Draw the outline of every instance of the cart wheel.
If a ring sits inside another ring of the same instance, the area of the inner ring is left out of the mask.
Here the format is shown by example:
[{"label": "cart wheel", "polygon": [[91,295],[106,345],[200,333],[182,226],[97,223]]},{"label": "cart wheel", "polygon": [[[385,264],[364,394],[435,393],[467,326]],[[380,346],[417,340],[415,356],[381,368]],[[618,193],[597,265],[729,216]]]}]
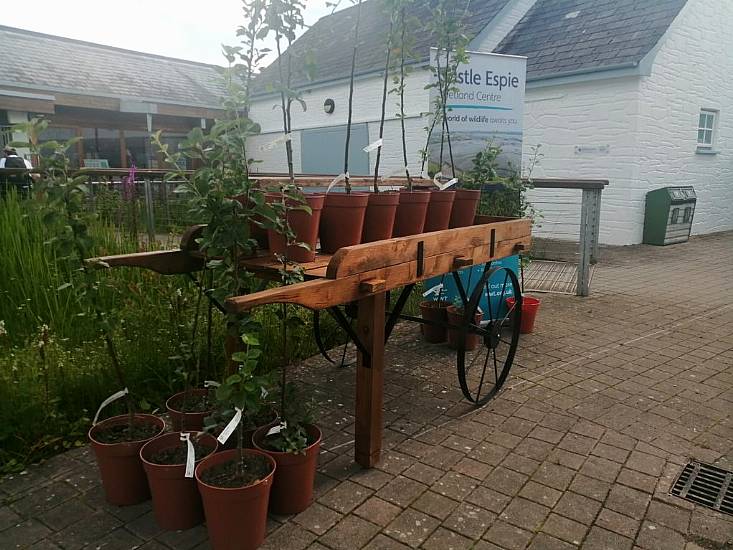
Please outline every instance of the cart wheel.
[{"label": "cart wheel", "polygon": [[[313,323],[314,339],[320,353],[326,360],[335,365],[343,368],[354,365],[354,361],[346,361],[346,353],[351,342],[351,338],[344,332],[346,338],[341,355],[340,360],[336,360],[332,358],[325,346],[321,329],[320,312],[316,310],[313,313]],[[348,304],[344,309],[347,318],[352,320],[357,316],[354,311],[355,305],[353,308]]]},{"label": "cart wheel", "polygon": [[[465,308],[465,315],[457,340],[457,366],[460,385],[464,396],[477,406],[483,405],[495,396],[504,384],[511,368],[518,342],[520,332],[522,296],[518,280],[513,270],[502,267],[490,268],[487,263],[480,281],[475,287]],[[498,297],[499,308],[492,308],[490,300],[488,311],[483,311],[483,321],[477,326],[475,319],[482,296]],[[474,335],[479,336],[479,343],[475,350],[466,350],[466,343],[476,339]],[[511,310],[506,310],[505,299],[512,296],[517,297]]]}]

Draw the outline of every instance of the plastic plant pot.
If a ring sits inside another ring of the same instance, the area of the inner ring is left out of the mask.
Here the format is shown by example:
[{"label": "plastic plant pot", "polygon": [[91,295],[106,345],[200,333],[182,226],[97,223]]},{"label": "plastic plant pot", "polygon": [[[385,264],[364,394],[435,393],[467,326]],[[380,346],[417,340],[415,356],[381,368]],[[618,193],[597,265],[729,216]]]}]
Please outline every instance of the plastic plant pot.
[{"label": "plastic plant pot", "polygon": [[456,191],[445,191],[434,190],[430,192],[430,199],[427,211],[424,232],[430,232],[448,229],[452,210],[456,194]]},{"label": "plastic plant pot", "polygon": [[368,203],[366,210],[362,238],[362,242],[365,243],[388,239],[392,237],[397,209],[398,207],[400,194],[395,192],[370,193]]},{"label": "plastic plant pot", "polygon": [[351,193],[331,192],[326,195],[320,221],[320,234],[321,252],[331,255],[341,248],[356,245],[361,243],[364,221],[369,197],[369,193]]},{"label": "plastic plant pot", "polygon": [[[528,334],[533,332],[537,314],[541,303],[538,298],[527,296],[522,296],[522,307],[520,327],[520,334]],[[516,300],[512,297],[506,299],[507,307],[511,310],[514,306]]]}]

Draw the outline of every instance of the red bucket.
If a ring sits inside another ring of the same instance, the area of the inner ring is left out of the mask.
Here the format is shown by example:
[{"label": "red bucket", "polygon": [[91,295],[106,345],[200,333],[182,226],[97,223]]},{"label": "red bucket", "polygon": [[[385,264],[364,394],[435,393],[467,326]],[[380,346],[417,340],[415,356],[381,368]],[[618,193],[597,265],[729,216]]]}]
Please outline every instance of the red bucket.
[{"label": "red bucket", "polygon": [[[539,309],[540,303],[539,299],[527,296],[524,296],[522,300],[522,314],[520,328],[520,333],[524,334],[533,333],[536,316]],[[512,297],[506,299],[507,308],[511,309],[514,307],[515,299]]]}]

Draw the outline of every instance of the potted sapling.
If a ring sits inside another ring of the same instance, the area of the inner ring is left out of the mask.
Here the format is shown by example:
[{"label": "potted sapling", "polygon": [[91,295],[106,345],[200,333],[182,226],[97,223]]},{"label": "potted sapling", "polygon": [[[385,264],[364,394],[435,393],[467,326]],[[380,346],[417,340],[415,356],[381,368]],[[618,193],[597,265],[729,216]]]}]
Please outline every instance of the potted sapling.
[{"label": "potted sapling", "polygon": [[[395,10],[389,10],[390,24],[387,32],[385,61],[383,79],[379,135],[376,144],[371,144],[369,148],[376,147],[376,158],[372,186],[374,191],[370,193],[365,214],[362,242],[366,243],[391,238],[393,233],[394,223],[400,195],[394,192],[379,191],[379,171],[384,140],[384,130],[388,92],[388,86],[395,25]],[[389,9],[388,1],[384,6]]]},{"label": "potted sapling", "polygon": [[[202,431],[204,424],[204,419],[212,414],[214,410],[214,405],[210,389],[200,387],[201,369],[201,361],[200,354],[196,353],[196,337],[199,325],[201,306],[207,272],[204,271],[198,283],[198,291],[191,330],[190,340],[186,341],[183,333],[182,310],[184,305],[181,291],[177,288],[172,306],[175,325],[178,333],[179,343],[179,354],[169,359],[180,362],[180,366],[176,371],[184,385],[184,391],[175,394],[166,401],[166,407],[174,431],[188,430],[195,431]],[[207,339],[208,348],[207,357],[210,357],[211,337]],[[206,334],[211,334],[210,326]]]},{"label": "potted sapling", "polygon": [[[448,103],[451,93],[457,90],[456,85],[459,66],[468,61],[467,47],[469,39],[465,31],[465,18],[467,14],[465,10],[460,14],[456,12],[461,9],[456,3],[446,0],[440,0],[433,9],[429,28],[436,41],[436,48],[431,51],[431,69],[435,79],[429,86],[433,96],[431,103],[433,107],[432,123],[428,130],[426,145],[423,151],[423,170],[431,150],[436,147],[432,142],[436,135],[436,127],[440,128],[440,138],[437,171],[433,180],[439,188],[431,193],[430,221],[427,225],[429,230],[435,230],[473,225],[477,206],[481,195],[480,190],[467,189],[459,186],[453,154],[452,143],[448,113]],[[444,176],[443,170],[450,169],[450,176]],[[446,152],[450,166],[446,166]]]},{"label": "potted sapling", "polygon": [[[273,425],[261,428],[254,433],[253,442],[256,448],[265,452],[275,460],[278,466],[272,490],[270,509],[277,514],[295,514],[304,510],[312,503],[317,462],[322,436],[320,429],[313,422],[311,414],[312,407],[297,395],[294,386],[287,381],[289,359],[287,333],[289,328],[297,328],[304,323],[297,315],[289,316],[287,303],[280,306],[279,316],[282,324],[282,359],[280,388],[280,421]],[[280,273],[282,282],[286,285],[301,282],[303,278],[303,268],[297,265],[291,265],[283,258]]]},{"label": "potted sapling", "polygon": [[242,336],[243,350],[234,353],[231,358],[238,366],[236,372],[227,377],[217,389],[216,396],[222,407],[235,409],[235,414],[219,436],[218,441],[223,444],[231,437],[236,437],[237,447],[207,456],[196,467],[195,476],[202,499],[210,541],[215,549],[226,548],[253,549],[261,545],[265,538],[268,506],[276,465],[275,460],[260,450],[245,448],[243,417],[253,415],[265,404],[271,385],[271,375],[259,373],[260,346],[257,333],[252,330],[253,322],[245,317],[238,326],[244,330]]},{"label": "potted sapling", "polygon": [[[96,268],[109,268],[106,264],[90,259],[93,244],[88,228],[92,215],[84,208],[88,190],[85,176],[70,177],[70,165],[66,152],[76,140],[65,143],[50,141],[36,147],[36,137],[48,127],[48,120],[32,119],[22,130],[30,139],[26,145],[39,159],[41,177],[37,185],[37,196],[43,201],[44,223],[51,227],[59,227],[50,243],[57,257],[66,262],[70,279],[57,290],[72,293],[81,308],[80,316],[92,318],[105,344],[112,376],[120,390],[108,398],[100,405],[88,434],[99,468],[106,499],[109,503],[121,506],[140,503],[151,497],[139,455],[139,450],[148,441],[163,432],[164,420],[152,415],[137,413],[126,383],[124,370],[113,338],[113,317],[102,307],[102,293],[115,291],[113,285],[103,285]],[[128,413],[98,421],[103,409],[117,399],[123,399]]]},{"label": "potted sapling", "polygon": [[283,397],[281,401],[281,420],[276,424],[260,428],[253,434],[253,442],[256,448],[264,452],[274,459],[277,464],[277,470],[271,496],[270,509],[274,514],[295,514],[303,511],[312,503],[316,470],[322,435],[320,429],[313,423],[312,406],[297,395],[292,384],[286,384],[281,390]]},{"label": "potted sapling", "polygon": [[402,190],[400,194],[393,232],[393,237],[398,237],[418,234],[424,232],[425,220],[430,196],[428,192],[415,189],[413,185],[413,177],[409,168],[405,119],[405,91],[410,68],[406,63],[411,54],[410,49],[412,37],[407,34],[410,21],[407,15],[407,9],[413,0],[392,0],[392,10],[396,19],[394,34],[395,38],[394,43],[398,53],[398,59],[396,73],[393,78],[394,87],[392,91],[398,95],[397,105],[399,110],[396,116],[400,121],[402,156],[407,184],[406,190]]},{"label": "potted sapling", "polygon": [[199,431],[175,431],[157,437],[147,442],[140,450],[140,455],[147,478],[152,497],[154,517],[160,527],[167,530],[185,530],[200,524],[204,521],[203,507],[194,477],[194,469],[202,459],[214,453],[217,448],[217,441],[212,435]]},{"label": "potted sapling", "polygon": [[[280,104],[275,106],[280,109],[282,115],[283,135],[275,141],[284,141],[285,152],[288,171],[288,183],[282,186],[278,191],[267,193],[266,202],[276,208],[279,203],[280,213],[287,212],[287,217],[283,220],[280,215],[281,222],[289,225],[295,233],[296,241],[304,246],[292,246],[284,236],[280,227],[273,227],[272,222],[267,227],[269,248],[273,255],[286,255],[289,259],[302,263],[314,261],[321,215],[326,195],[319,193],[303,193],[297,187],[295,181],[292,142],[292,103],[298,103],[305,112],[307,105],[300,95],[291,85],[293,54],[292,44],[298,32],[304,25],[302,14],[304,4],[299,0],[276,0],[268,3],[264,27],[260,37],[273,32],[278,57],[276,62],[278,74],[277,88],[280,98]],[[311,75],[313,67],[311,63],[301,63]],[[287,43],[287,50],[282,51],[283,42]]]},{"label": "potted sapling", "polygon": [[[358,193],[353,191],[350,180],[349,168],[350,144],[353,108],[354,78],[356,68],[361,14],[362,0],[358,0],[356,7],[349,91],[347,123],[344,152],[344,172],[331,183],[327,192],[320,224],[320,235],[322,252],[332,254],[343,247],[359,244],[361,241],[364,222],[369,197],[368,193]],[[329,192],[342,176],[345,187],[345,193]]]}]

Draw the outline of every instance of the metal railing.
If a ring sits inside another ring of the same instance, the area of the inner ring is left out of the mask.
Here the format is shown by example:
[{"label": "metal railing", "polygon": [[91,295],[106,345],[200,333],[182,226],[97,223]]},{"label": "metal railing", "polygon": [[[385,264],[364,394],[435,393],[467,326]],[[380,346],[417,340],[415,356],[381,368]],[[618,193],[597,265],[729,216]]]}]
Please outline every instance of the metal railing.
[{"label": "metal railing", "polygon": [[0,150],[13,141],[13,135],[12,126],[0,125]]},{"label": "metal railing", "polygon": [[533,229],[533,256],[547,259],[559,259],[577,264],[577,271],[575,275],[575,294],[579,296],[589,296],[592,266],[597,263],[599,255],[599,241],[602,192],[609,182],[605,180],[565,179],[532,179],[532,188],[528,194],[528,199],[536,213],[536,223]]}]

